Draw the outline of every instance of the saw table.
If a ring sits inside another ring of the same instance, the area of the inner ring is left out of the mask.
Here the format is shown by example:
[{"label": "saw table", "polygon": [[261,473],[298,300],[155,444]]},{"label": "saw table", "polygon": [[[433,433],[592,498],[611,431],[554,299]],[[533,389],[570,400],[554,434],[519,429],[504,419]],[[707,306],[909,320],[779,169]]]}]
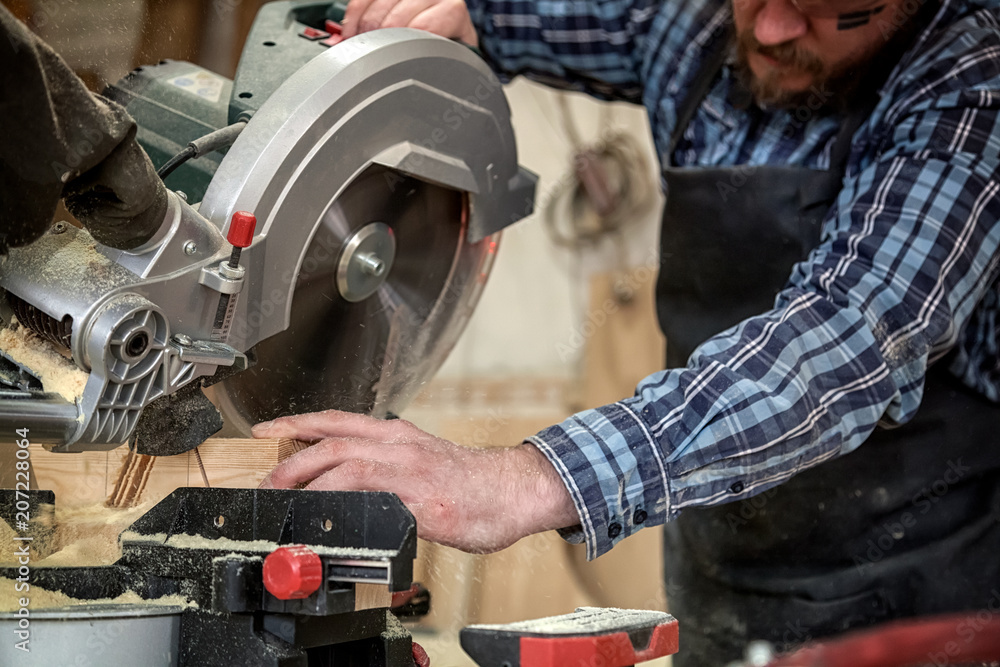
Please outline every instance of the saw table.
[{"label": "saw table", "polygon": [[[161,501],[119,536],[123,556],[112,565],[96,567],[31,567],[23,594],[30,600],[32,587],[65,594],[81,603],[68,607],[0,613],[0,633],[23,640],[27,653],[11,641],[0,644],[0,664],[38,665],[75,664],[82,657],[89,664],[159,667],[219,665],[261,666],[410,667],[432,663],[396,617],[411,618],[428,612],[428,594],[413,586],[412,571],[416,550],[415,520],[395,495],[389,493],[182,488]],[[502,626],[472,626],[463,631],[462,646],[482,667],[562,667],[570,656],[573,664],[598,664],[620,667],[674,653],[678,646],[677,622],[664,612],[582,609],[567,616]],[[357,584],[383,584],[399,598],[393,608],[355,609]],[[32,493],[34,511],[54,501],[49,491]],[[0,577],[19,582],[20,567],[0,567]],[[138,598],[133,604],[108,603],[127,592]]]}]

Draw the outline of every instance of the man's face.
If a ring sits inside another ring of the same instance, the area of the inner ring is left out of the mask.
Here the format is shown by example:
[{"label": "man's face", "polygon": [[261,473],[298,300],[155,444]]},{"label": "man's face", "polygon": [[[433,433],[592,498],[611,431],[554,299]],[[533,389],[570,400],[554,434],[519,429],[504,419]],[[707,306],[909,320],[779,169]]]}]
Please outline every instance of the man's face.
[{"label": "man's face", "polygon": [[[751,90],[759,104],[775,107],[793,107],[819,91],[837,95],[859,78],[872,58],[896,36],[898,25],[903,25],[910,17],[901,14],[904,0],[798,0],[796,4],[791,0],[733,0],[734,19],[737,35],[738,56]],[[826,104],[834,100],[821,100]]]}]

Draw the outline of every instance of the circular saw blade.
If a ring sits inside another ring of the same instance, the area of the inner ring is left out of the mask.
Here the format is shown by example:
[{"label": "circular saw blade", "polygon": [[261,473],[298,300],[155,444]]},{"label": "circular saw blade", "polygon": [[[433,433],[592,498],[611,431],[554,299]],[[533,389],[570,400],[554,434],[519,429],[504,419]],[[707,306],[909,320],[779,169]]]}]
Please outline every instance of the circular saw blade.
[{"label": "circular saw blade", "polygon": [[[213,393],[229,422],[245,433],[252,424],[286,415],[332,409],[384,415],[400,410],[410,394],[402,388],[422,381],[443,359],[443,354],[432,354],[436,338],[456,307],[461,307],[462,299],[441,299],[450,292],[457,268],[482,254],[480,244],[465,244],[465,199],[462,193],[434,185],[374,166],[352,182],[324,213],[322,221],[302,259],[296,281],[289,328],[254,347],[255,366],[224,381]],[[337,286],[337,266],[345,241],[359,229],[374,222],[387,223],[396,239],[396,256],[389,274],[373,295],[357,303],[344,299]],[[438,355],[437,363],[422,363]]]},{"label": "circular saw blade", "polygon": [[[471,315],[492,264],[499,230],[530,213],[534,179],[519,169],[509,109],[498,81],[483,61],[454,41],[405,28],[375,31],[349,48],[328,49],[303,66],[266,99],[221,161],[198,211],[225,234],[235,211],[251,211],[262,224],[253,244],[244,250],[249,281],[236,301],[226,342],[236,350],[259,357],[259,366],[210,387],[231,427],[228,434],[246,433],[252,423],[278,415],[338,407],[381,415],[400,410],[444,360]],[[346,239],[342,259],[335,257]]]}]

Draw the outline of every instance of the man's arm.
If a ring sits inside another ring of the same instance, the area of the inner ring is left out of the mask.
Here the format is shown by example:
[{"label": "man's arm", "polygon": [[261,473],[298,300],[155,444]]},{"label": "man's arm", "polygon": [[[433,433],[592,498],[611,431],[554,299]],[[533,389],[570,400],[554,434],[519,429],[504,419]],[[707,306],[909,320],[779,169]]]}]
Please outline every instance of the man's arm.
[{"label": "man's arm", "polygon": [[[530,0],[446,0],[350,0],[344,22],[344,35],[348,37],[379,28],[408,27],[421,29],[478,46],[493,68],[506,77],[523,75],[551,86],[583,91],[600,98],[640,102],[646,51],[646,35],[664,4],[655,0],[604,2],[593,0],[559,3]],[[706,16],[713,14],[723,3],[709,0],[696,4],[705,6]],[[684,14],[686,2],[669,3],[674,14]],[[682,44],[660,44],[660,49],[678,49]]]},{"label": "man's arm", "polygon": [[[925,67],[894,85],[877,114],[881,121],[865,129],[868,156],[859,172],[852,173],[825,223],[822,243],[795,270],[773,309],[711,339],[696,350],[686,368],[664,371],[642,381],[633,398],[580,414],[531,438],[560,471],[581,516],[590,557],[598,556],[637,529],[675,518],[685,508],[743,500],[783,482],[798,472],[858,448],[880,423],[899,424],[910,420],[920,405],[927,367],[953,347],[985,293],[999,289],[1000,253],[1000,38],[994,28],[969,25],[966,31],[950,30],[945,41],[921,53]],[[633,519],[640,508],[645,519],[641,526]]]},{"label": "man's arm", "polygon": [[388,490],[398,495],[416,517],[420,537],[478,554],[501,550],[525,536],[547,530],[575,525],[580,522],[566,489],[548,461],[531,445],[508,448],[472,449],[424,433],[405,420],[380,420],[357,414],[329,411],[285,418],[253,427],[255,437],[290,438],[317,442],[276,467],[262,483],[262,488],[292,488],[307,482],[310,489],[351,490]]}]

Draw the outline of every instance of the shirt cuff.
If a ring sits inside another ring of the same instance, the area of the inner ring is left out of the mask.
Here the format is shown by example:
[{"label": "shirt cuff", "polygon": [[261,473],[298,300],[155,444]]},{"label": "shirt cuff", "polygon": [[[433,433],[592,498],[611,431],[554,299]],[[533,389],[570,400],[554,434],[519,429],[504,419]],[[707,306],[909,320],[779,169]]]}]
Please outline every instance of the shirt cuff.
[{"label": "shirt cuff", "polygon": [[572,498],[581,520],[579,527],[558,531],[571,543],[586,542],[587,558],[591,560],[610,550],[615,544],[644,527],[658,525],[673,517],[671,495],[663,454],[641,417],[621,402],[576,414],[560,424],[550,427],[527,439],[544,454],[556,469]]}]

